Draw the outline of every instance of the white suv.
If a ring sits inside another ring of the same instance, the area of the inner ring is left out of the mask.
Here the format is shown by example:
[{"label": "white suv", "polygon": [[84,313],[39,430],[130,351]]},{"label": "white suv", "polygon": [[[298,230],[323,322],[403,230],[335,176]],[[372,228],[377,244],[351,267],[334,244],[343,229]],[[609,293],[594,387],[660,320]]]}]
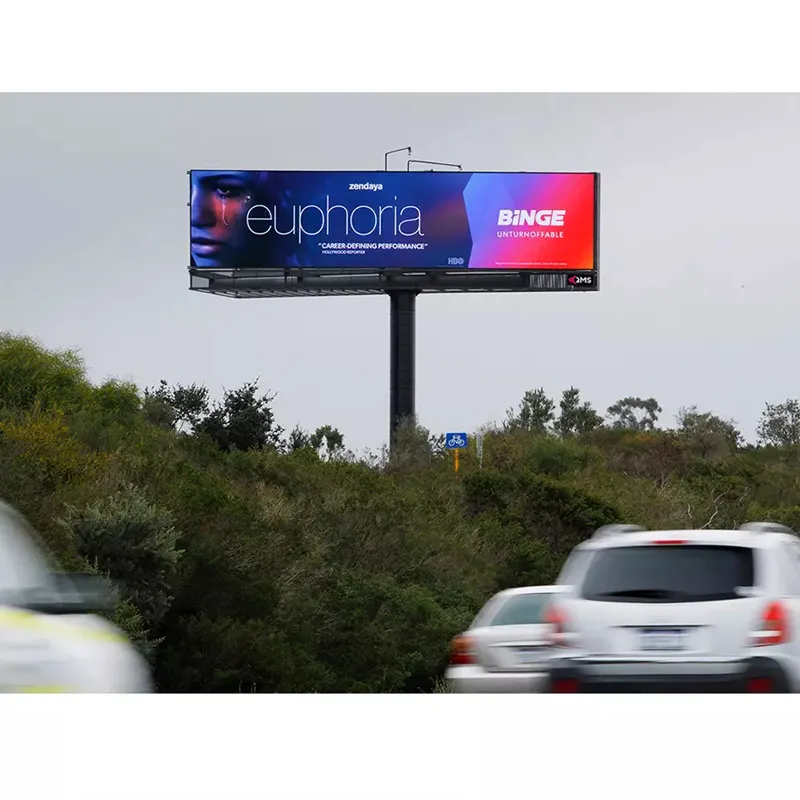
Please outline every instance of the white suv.
[{"label": "white suv", "polygon": [[800,690],[800,540],[791,529],[773,523],[749,523],[736,530],[649,531],[630,525],[607,526],[572,551],[557,581],[563,590],[548,611],[555,657],[550,666],[549,692],[795,692]]}]

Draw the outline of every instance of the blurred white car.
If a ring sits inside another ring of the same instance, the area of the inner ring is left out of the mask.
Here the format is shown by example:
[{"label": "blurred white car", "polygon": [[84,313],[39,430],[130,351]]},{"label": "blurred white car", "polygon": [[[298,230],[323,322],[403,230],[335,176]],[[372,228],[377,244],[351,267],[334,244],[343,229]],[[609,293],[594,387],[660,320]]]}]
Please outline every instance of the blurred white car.
[{"label": "blurred white car", "polygon": [[723,692],[795,692],[800,690],[800,539],[788,528],[770,523],[749,523],[736,530],[647,531],[633,526],[606,526],[572,552],[558,580],[565,590],[547,612],[559,658],[551,661],[550,692]]},{"label": "blurred white car", "polygon": [[505,590],[492,597],[478,614],[468,630],[453,640],[445,679],[456,692],[483,693],[505,692],[516,693],[544,691],[547,685],[547,662],[551,655],[550,627],[545,621],[548,606],[553,595],[558,589],[552,586],[538,586]]},{"label": "blurred white car", "polygon": [[98,576],[63,574],[53,570],[36,534],[22,517],[8,505],[0,502],[0,692],[121,693],[154,691],[151,676],[145,661],[119,630],[95,613],[104,609],[105,589]]}]

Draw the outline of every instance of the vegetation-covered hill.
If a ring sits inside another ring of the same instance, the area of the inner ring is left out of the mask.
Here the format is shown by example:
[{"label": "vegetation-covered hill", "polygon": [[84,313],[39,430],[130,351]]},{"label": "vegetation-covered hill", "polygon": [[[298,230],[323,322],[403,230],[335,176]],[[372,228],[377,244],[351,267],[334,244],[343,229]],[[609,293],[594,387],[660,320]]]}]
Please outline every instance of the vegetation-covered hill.
[{"label": "vegetation-covered hill", "polygon": [[440,438],[410,423],[400,432],[395,452],[357,458],[347,451],[337,429],[283,432],[272,415],[271,398],[249,383],[212,404],[204,386],[161,386],[147,391],[115,380],[92,386],[76,353],[49,351],[28,338],[0,334],[0,496],[29,517],[65,568],[106,574],[117,588],[116,620],[151,658],[161,692],[303,691],[328,692],[429,691],[443,668],[449,643],[493,592],[508,586],[552,582],[569,549],[599,525],[620,520],[655,527],[731,527],[750,519],[770,519],[800,528],[800,404],[793,400],[766,408],[758,428],[759,445],[744,444],[733,422],[688,407],[671,429],[660,428],[656,400],[625,397],[601,415],[571,387],[556,404],[540,390],[528,392],[502,425],[486,429],[482,470],[472,450],[463,455],[457,476]]}]

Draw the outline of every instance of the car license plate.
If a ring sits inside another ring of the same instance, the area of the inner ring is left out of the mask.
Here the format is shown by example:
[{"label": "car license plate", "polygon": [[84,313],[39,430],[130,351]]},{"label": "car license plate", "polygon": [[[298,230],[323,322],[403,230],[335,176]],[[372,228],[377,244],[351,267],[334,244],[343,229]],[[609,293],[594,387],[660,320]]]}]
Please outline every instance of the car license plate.
[{"label": "car license plate", "polygon": [[540,660],[541,647],[531,647],[529,648],[517,648],[517,652],[519,660],[524,663],[533,663]]},{"label": "car license plate", "polygon": [[683,629],[674,629],[657,628],[653,629],[643,629],[641,632],[641,649],[649,651],[680,651],[686,649],[686,631]]}]

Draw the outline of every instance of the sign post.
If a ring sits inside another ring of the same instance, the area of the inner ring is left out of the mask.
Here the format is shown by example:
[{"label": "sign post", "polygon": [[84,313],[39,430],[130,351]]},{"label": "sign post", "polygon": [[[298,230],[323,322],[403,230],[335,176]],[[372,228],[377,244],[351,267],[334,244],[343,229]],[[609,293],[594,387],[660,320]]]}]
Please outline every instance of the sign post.
[{"label": "sign post", "polygon": [[446,449],[454,451],[454,470],[457,474],[459,471],[459,454],[461,449],[465,449],[468,444],[468,435],[464,432],[457,432],[455,433],[447,433],[445,437],[445,445]]},{"label": "sign post", "polygon": [[480,469],[482,469],[483,461],[483,434],[476,434],[476,453]]}]

